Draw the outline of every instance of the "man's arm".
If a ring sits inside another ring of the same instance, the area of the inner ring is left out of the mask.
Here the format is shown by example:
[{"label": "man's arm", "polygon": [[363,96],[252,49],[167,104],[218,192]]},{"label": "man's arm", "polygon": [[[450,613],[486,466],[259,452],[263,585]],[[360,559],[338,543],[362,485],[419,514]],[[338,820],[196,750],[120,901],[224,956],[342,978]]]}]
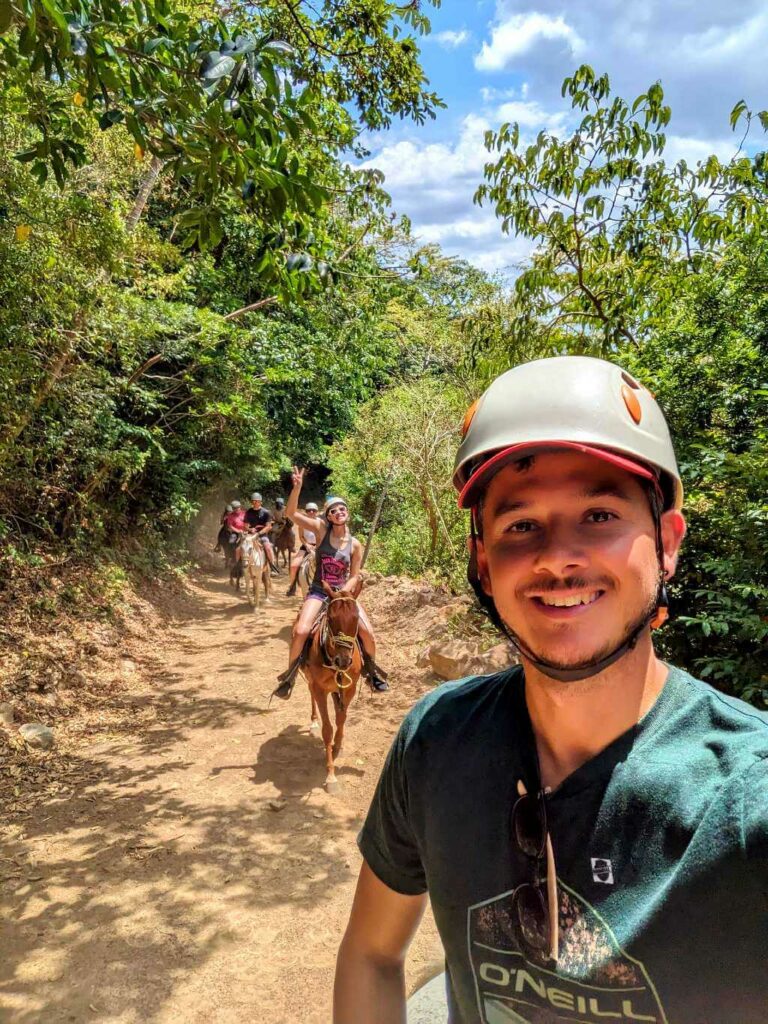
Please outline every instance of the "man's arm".
[{"label": "man's arm", "polygon": [[383,884],[364,861],[360,874],[349,922],[338,953],[335,979],[333,1024],[406,1024],[404,964],[406,952],[421,920],[427,901],[427,895],[403,895]]}]

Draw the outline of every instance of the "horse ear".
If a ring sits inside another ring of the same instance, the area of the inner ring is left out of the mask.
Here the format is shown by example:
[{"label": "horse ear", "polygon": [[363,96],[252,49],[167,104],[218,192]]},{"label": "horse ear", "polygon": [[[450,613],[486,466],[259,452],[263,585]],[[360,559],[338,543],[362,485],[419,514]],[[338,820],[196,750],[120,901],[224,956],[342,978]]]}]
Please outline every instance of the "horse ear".
[{"label": "horse ear", "polygon": [[333,590],[326,580],[323,580],[322,583],[323,588],[327,596],[331,598],[335,595]]}]

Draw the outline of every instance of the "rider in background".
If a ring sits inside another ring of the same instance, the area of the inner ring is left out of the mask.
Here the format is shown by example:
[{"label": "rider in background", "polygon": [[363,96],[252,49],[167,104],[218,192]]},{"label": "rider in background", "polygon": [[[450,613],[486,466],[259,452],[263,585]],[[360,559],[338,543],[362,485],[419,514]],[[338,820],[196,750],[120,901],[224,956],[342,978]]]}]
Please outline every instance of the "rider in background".
[{"label": "rider in background", "polygon": [[220,529],[217,536],[217,542],[214,551],[217,552],[222,551],[227,538],[227,528],[226,521],[227,515],[233,511],[232,505],[228,504],[225,509],[220,518]]},{"label": "rider in background", "polygon": [[[293,486],[286,510],[288,517],[305,529],[316,533],[318,540],[316,551],[316,574],[295,623],[289,657],[289,668],[278,678],[279,684],[273,695],[286,699],[290,697],[304,647],[313,625],[327,599],[322,584],[326,583],[336,590],[344,589],[356,593],[362,585],[361,575],[362,547],[359,541],[351,535],[348,524],[349,512],[345,501],[338,497],[329,498],[325,503],[322,519],[309,516],[298,511],[298,503],[305,470],[294,467],[292,475]],[[375,641],[371,625],[363,608],[359,605],[359,637],[363,658],[363,671],[372,689],[379,692],[387,691],[389,687],[375,663]]]},{"label": "rider in background", "polygon": [[[317,541],[317,532],[306,528],[300,524],[297,524],[300,545],[298,550],[291,560],[289,586],[286,592],[286,596],[294,596],[296,592],[299,569],[308,555],[314,554]],[[308,502],[304,508],[304,515],[312,519],[316,524],[318,513],[318,506],[313,502]]]},{"label": "rider in background", "polygon": [[285,511],[285,502],[283,498],[280,497],[275,500],[275,508],[273,514],[273,519],[275,527],[281,527],[288,520],[289,526],[291,521],[287,519]]},{"label": "rider in background", "polygon": [[224,521],[229,532],[232,533],[242,534],[245,530],[246,526],[245,517],[246,514],[239,500],[233,500],[231,504],[231,511],[226,514]]},{"label": "rider in background", "polygon": [[258,492],[254,492],[251,496],[251,507],[245,513],[245,522],[250,531],[256,534],[260,539],[270,566],[272,574],[277,575],[277,570],[273,548],[268,536],[272,529],[273,517],[271,512],[262,506],[262,495]]}]

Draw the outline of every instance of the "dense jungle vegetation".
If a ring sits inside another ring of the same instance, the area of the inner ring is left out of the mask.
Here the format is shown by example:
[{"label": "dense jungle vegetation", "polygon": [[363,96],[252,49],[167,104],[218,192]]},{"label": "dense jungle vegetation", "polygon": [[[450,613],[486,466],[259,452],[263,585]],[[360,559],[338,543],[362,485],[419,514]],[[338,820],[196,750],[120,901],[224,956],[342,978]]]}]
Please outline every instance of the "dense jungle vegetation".
[{"label": "dense jungle vegetation", "polygon": [[768,702],[768,415],[768,166],[762,148],[768,116],[734,108],[735,159],[668,166],[663,157],[669,111],[658,83],[631,103],[613,95],[607,80],[582,67],[563,86],[573,105],[573,134],[525,139],[514,124],[489,134],[486,182],[478,184],[477,203],[492,203],[503,231],[530,238],[534,253],[510,286],[411,238],[408,222],[391,211],[381,175],[356,169],[361,133],[406,117],[421,122],[440,107],[419,66],[418,36],[430,27],[421,5],[358,0],[353,3],[228,5],[160,0],[0,0],[0,586],[44,617],[78,593],[24,585],[64,560],[108,567],[125,556],[126,538],[177,537],[211,488],[222,482],[279,492],[290,462],[312,463],[353,501],[360,533],[366,534],[382,491],[388,492],[370,566],[388,572],[423,573],[462,587],[465,524],[449,484],[462,413],[498,371],[525,359],[556,353],[591,353],[614,359],[648,383],[669,416],[685,481],[690,532],[662,645],[674,661],[757,704]]}]

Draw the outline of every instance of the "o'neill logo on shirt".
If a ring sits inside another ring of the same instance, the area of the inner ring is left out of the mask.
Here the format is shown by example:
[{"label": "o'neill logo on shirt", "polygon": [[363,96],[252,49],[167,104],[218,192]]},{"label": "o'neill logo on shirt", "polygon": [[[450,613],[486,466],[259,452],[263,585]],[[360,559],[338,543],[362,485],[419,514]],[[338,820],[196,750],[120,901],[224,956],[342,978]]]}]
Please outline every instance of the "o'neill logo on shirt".
[{"label": "o'neill logo on shirt", "polygon": [[595,910],[574,892],[559,882],[560,957],[556,971],[530,962],[517,946],[512,925],[512,892],[507,893],[469,908],[469,954],[474,976],[480,1017],[483,1024],[595,1024],[641,1022],[648,1024],[668,1024],[654,987],[643,965],[620,948],[609,926]]}]

